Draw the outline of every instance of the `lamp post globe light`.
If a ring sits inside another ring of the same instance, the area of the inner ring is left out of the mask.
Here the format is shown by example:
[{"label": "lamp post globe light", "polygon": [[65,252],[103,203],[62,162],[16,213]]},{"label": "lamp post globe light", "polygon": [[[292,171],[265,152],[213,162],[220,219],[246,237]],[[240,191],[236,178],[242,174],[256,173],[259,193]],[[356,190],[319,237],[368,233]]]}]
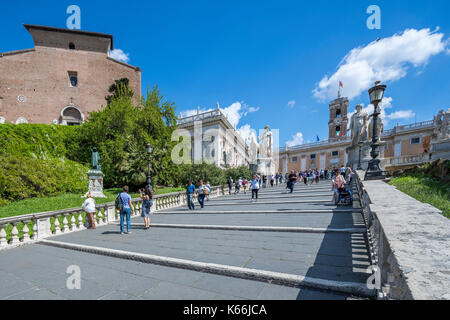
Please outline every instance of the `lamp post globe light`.
[{"label": "lamp post globe light", "polygon": [[379,149],[378,124],[380,111],[379,104],[382,100],[386,86],[387,85],[380,84],[380,81],[376,81],[374,86],[368,90],[370,101],[374,106],[372,136],[372,142],[371,147],[372,149],[370,153],[372,159],[369,161],[367,170],[365,174],[365,180],[385,179],[385,172],[383,172],[380,166],[380,159],[377,159],[378,155],[380,154]]},{"label": "lamp post globe light", "polygon": [[149,190],[152,190],[151,179],[151,161],[150,159],[151,153],[153,149],[150,143],[147,143],[146,147],[146,151],[148,155],[148,162],[147,179],[147,186]]}]

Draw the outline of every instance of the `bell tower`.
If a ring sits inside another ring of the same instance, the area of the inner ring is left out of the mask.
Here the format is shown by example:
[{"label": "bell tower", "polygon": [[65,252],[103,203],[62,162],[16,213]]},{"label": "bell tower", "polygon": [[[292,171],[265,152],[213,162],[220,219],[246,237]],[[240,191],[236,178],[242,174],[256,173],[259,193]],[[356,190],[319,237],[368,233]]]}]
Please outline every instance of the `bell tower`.
[{"label": "bell tower", "polygon": [[329,107],[330,112],[329,121],[328,126],[329,124],[329,140],[334,141],[338,140],[345,139],[347,134],[348,119],[347,114],[349,103],[348,97],[340,97],[340,93],[337,99],[330,102]]}]

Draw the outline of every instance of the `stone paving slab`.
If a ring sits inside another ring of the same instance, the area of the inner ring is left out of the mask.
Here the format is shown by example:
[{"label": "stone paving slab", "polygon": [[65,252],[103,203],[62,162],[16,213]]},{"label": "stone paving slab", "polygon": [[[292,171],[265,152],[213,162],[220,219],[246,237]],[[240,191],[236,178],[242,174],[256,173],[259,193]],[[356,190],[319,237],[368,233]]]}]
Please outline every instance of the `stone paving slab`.
[{"label": "stone paving slab", "polygon": [[[286,292],[285,299],[344,299],[353,298],[349,295],[331,293],[323,291],[310,289],[285,287],[273,284],[233,278],[180,269],[172,268],[101,256],[33,244],[2,252],[2,259],[0,259],[0,299],[179,299],[224,299],[228,300],[251,299],[276,299],[280,297],[280,292]],[[74,264],[80,266],[82,279],[80,290],[69,290],[66,286],[66,282],[69,275],[65,273],[68,266]],[[9,282],[14,281],[16,290],[12,291],[11,286],[3,286]],[[206,283],[215,285],[206,287]],[[24,264],[29,267],[23,269]]]},{"label": "stone paving slab", "polygon": [[[85,230],[82,237],[75,233],[54,237],[56,241],[66,242],[149,254],[243,267],[247,264],[249,268],[261,269],[269,271],[291,270],[283,272],[305,275],[312,265],[324,265],[329,267],[329,273],[322,279],[361,282],[365,282],[368,276],[364,273],[354,272],[353,266],[355,262],[352,257],[354,253],[362,255],[366,250],[366,269],[369,262],[367,251],[364,246],[354,245],[350,234],[315,234],[248,231],[216,230],[198,230],[159,228],[147,230],[137,227],[132,228],[133,233],[129,235],[119,235],[118,226],[109,225],[95,230]],[[289,254],[291,261],[282,261],[282,254]],[[291,259],[294,255],[299,255],[296,260]],[[353,252],[358,248],[363,252]],[[332,267],[337,269],[336,273],[332,271]]]},{"label": "stone paving slab", "polygon": [[[248,226],[256,226],[254,225],[268,226],[312,227],[321,228],[329,227],[334,228],[360,227],[365,224],[361,213],[346,212],[342,213],[337,212],[335,213],[313,213],[291,214],[260,214],[256,215],[246,214],[210,214],[202,216],[200,220],[196,214],[176,215],[160,215],[156,214],[151,216],[151,223],[209,224],[237,225]],[[132,223],[142,223],[142,218],[138,217],[132,219]]]}]

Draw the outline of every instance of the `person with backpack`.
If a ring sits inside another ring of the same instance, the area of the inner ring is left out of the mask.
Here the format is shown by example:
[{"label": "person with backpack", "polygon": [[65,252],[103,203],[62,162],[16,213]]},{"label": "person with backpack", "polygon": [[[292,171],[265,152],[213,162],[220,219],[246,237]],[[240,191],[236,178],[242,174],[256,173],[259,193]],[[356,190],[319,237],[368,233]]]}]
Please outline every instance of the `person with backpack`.
[{"label": "person with backpack", "polygon": [[128,186],[123,186],[123,192],[119,194],[116,198],[116,209],[120,210],[120,230],[121,234],[124,234],[124,221],[126,218],[127,224],[127,234],[131,234],[130,227],[130,220],[131,212],[135,213],[134,212],[134,208],[131,201],[131,197],[128,193],[129,190]]},{"label": "person with backpack", "polygon": [[143,200],[142,207],[141,217],[144,217],[145,229],[149,229],[150,227],[150,212],[152,204],[153,191],[146,187],[145,189],[141,189],[140,192],[140,198]]},{"label": "person with backpack", "polygon": [[95,204],[95,200],[94,200],[91,195],[89,191],[86,195],[87,199],[83,202],[82,208],[86,213],[86,219],[89,225],[90,230],[91,229],[96,229],[95,220],[94,216],[96,212]]}]

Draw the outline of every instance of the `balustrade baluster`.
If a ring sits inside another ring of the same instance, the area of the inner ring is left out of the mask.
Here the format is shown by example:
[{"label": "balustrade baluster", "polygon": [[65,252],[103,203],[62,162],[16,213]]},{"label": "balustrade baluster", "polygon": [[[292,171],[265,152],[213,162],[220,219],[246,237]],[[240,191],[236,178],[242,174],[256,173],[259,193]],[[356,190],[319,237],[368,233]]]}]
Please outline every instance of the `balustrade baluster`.
[{"label": "balustrade baluster", "polygon": [[63,225],[62,232],[64,233],[68,231],[69,230],[67,217],[68,215],[68,213],[64,213],[63,216]]},{"label": "balustrade baluster", "polygon": [[55,227],[54,234],[60,234],[61,232],[59,218],[59,214],[58,214],[56,215],[55,216],[54,225]]},{"label": "balustrade baluster", "polygon": [[22,241],[25,242],[29,242],[30,240],[30,238],[28,224],[31,221],[29,220],[25,220],[24,222],[23,220],[24,227],[23,225],[22,232],[23,237]]},{"label": "balustrade baluster", "polygon": [[38,220],[36,219],[34,219],[32,220],[33,224],[33,228],[32,226],[33,233],[31,239],[33,240],[37,240],[38,238]]},{"label": "balustrade baluster", "polygon": [[16,222],[12,222],[13,227],[11,233],[12,237],[11,244],[14,245],[20,243],[20,241],[18,235],[19,233],[17,227],[18,221],[14,221]]},{"label": "balustrade baluster", "polygon": [[6,229],[7,225],[7,224],[5,225],[0,225],[0,248],[2,247],[6,247],[8,245],[6,237],[7,237]]},{"label": "balustrade baluster", "polygon": [[102,209],[104,208],[99,208],[98,213],[98,224],[102,224],[104,223]]},{"label": "balustrade baluster", "polygon": [[71,223],[70,228],[71,231],[75,231],[76,229],[76,220],[75,216],[76,212],[73,212],[71,216],[70,223]]},{"label": "balustrade baluster", "polygon": [[78,217],[78,229],[84,229],[83,219],[82,212],[83,211],[80,211]]}]

